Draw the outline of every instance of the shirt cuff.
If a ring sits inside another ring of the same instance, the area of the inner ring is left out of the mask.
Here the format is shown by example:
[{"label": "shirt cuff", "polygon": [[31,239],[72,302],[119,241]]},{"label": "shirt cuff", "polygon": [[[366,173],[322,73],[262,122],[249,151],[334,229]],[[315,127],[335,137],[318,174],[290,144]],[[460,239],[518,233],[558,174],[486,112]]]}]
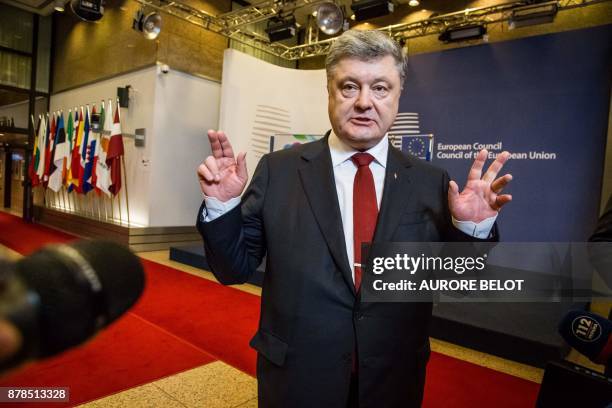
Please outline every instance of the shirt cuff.
[{"label": "shirt cuff", "polygon": [[453,216],[452,219],[453,225],[462,232],[466,234],[474,237],[480,239],[486,239],[490,237],[490,234],[497,217],[497,215],[490,217],[485,219],[478,223],[470,221],[462,221],[456,220]]},{"label": "shirt cuff", "polygon": [[209,222],[224,215],[239,205],[241,200],[240,197],[236,197],[232,198],[227,201],[223,202],[213,197],[204,196],[205,205],[202,212],[202,218],[204,222]]}]

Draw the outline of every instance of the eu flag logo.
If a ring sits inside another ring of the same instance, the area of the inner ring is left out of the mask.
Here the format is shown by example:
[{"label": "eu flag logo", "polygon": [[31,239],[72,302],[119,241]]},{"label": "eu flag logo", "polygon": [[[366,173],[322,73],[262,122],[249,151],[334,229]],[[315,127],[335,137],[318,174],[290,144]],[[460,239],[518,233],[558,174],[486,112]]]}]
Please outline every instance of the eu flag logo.
[{"label": "eu flag logo", "polygon": [[423,160],[430,161],[432,160],[433,152],[433,134],[428,134],[424,135],[410,135],[401,137],[401,150],[410,154]]}]

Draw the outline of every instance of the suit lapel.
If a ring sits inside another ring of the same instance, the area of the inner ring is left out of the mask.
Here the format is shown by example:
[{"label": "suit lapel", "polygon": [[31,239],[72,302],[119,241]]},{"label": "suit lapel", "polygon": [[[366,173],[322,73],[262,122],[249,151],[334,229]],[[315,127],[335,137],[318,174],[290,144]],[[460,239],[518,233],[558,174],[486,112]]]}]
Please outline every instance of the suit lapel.
[{"label": "suit lapel", "polygon": [[411,164],[408,158],[390,144],[388,154],[384,186],[380,209],[374,237],[374,242],[383,242],[390,241],[409,200],[412,193],[410,171]]},{"label": "suit lapel", "polygon": [[317,223],[325,239],[335,263],[339,266],[344,279],[355,295],[351,269],[346,252],[346,247],[341,217],[333,173],[332,164],[326,136],[324,139],[309,144],[305,149],[302,155],[305,164],[299,169],[300,179]]}]

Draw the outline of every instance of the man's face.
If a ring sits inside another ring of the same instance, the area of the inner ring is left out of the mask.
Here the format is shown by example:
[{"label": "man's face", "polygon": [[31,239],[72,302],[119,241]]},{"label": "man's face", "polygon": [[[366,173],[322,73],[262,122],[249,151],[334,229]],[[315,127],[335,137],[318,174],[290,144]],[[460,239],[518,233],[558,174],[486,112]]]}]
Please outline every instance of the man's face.
[{"label": "man's face", "polygon": [[371,148],[378,143],[392,125],[397,114],[401,89],[400,76],[392,56],[386,56],[372,61],[363,61],[353,58],[342,59],[335,67],[331,77],[328,81],[328,111],[332,128],[337,136],[355,149],[364,150]]}]

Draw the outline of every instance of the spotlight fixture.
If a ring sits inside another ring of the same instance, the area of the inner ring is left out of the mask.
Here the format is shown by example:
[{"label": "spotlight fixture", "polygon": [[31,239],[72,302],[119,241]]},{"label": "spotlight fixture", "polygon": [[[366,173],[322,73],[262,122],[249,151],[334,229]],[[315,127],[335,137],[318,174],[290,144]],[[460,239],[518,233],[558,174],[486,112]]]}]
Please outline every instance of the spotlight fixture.
[{"label": "spotlight fixture", "polygon": [[514,8],[511,12],[511,16],[508,22],[510,30],[511,29],[540,24],[550,23],[554,20],[558,10],[558,5],[556,1],[537,4]]},{"label": "spotlight fixture", "polygon": [[137,31],[141,32],[147,39],[152,40],[157,38],[161,31],[162,18],[160,14],[155,12],[145,14],[143,9],[139,9],[136,13],[133,20],[132,28]]},{"label": "spotlight fixture", "polygon": [[486,26],[479,24],[469,24],[463,25],[452,26],[448,28],[439,36],[439,40],[445,43],[457,42],[475,39],[479,39],[483,37],[487,32]]},{"label": "spotlight fixture", "polygon": [[354,13],[356,21],[362,21],[390,14],[394,11],[394,6],[392,2],[388,0],[359,0],[352,3],[351,8]]},{"label": "spotlight fixture", "polygon": [[275,42],[280,41],[291,38],[295,35],[297,31],[297,27],[295,18],[293,15],[287,18],[277,17],[268,20],[267,24],[267,28],[265,30],[268,35],[270,42]]},{"label": "spotlight fixture", "polygon": [[410,0],[408,4],[410,5],[408,6],[415,7],[419,6],[420,3],[419,0]]},{"label": "spotlight fixture", "polygon": [[333,35],[338,33],[343,28],[344,22],[344,15],[342,9],[337,4],[329,2],[320,4],[315,12],[317,24],[320,30],[327,35]]},{"label": "spotlight fixture", "polygon": [[98,21],[102,18],[104,13],[103,0],[72,0],[70,4],[72,11],[80,18],[85,21],[92,22]]},{"label": "spotlight fixture", "polygon": [[54,3],[54,10],[60,12],[64,12],[65,10],[65,0],[55,0]]}]

